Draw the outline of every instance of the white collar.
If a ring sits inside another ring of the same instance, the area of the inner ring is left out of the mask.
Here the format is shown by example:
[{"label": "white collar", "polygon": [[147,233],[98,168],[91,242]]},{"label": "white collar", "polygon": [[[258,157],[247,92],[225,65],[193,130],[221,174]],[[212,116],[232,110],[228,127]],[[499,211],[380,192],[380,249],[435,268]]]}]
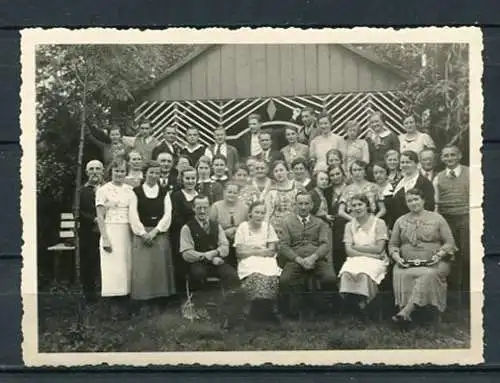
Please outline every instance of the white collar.
[{"label": "white collar", "polygon": [[219,178],[215,177],[215,175],[212,175],[211,178],[211,180],[216,181],[224,181],[228,180],[228,176],[227,175],[223,175],[223,176]]},{"label": "white collar", "polygon": [[310,219],[310,215],[307,216],[307,217],[303,217],[299,215],[297,215],[297,217],[302,224],[304,218],[305,218],[307,224],[308,222],[309,224]]},{"label": "white collar", "polygon": [[200,144],[197,144],[194,148],[190,148],[187,144],[184,148],[186,150],[190,153],[192,153],[199,149],[199,148],[204,147]]},{"label": "white collar", "polygon": [[189,194],[183,189],[181,189],[181,190],[185,197],[188,202],[192,201],[198,194],[198,193],[195,189],[193,194]]},{"label": "white collar", "polygon": [[384,128],[384,130],[382,132],[378,133],[374,131],[373,130],[373,135],[375,135],[381,138],[383,138],[390,135],[391,132],[388,129]]},{"label": "white collar", "polygon": [[[453,170],[457,178],[461,173],[462,169],[462,167],[459,163]],[[446,175],[449,176],[452,169],[446,168]]]}]

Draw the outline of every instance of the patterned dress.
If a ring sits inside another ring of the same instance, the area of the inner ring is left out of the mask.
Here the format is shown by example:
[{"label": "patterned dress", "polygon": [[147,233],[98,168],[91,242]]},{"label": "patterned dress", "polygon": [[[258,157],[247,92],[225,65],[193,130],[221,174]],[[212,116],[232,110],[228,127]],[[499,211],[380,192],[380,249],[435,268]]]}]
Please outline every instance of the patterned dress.
[{"label": "patterned dress", "polygon": [[288,214],[293,212],[295,204],[295,197],[299,191],[305,191],[305,189],[299,184],[294,181],[290,181],[285,187],[281,187],[276,184],[267,195],[265,201],[268,219],[270,223],[275,229],[279,237],[280,236],[283,220]]}]

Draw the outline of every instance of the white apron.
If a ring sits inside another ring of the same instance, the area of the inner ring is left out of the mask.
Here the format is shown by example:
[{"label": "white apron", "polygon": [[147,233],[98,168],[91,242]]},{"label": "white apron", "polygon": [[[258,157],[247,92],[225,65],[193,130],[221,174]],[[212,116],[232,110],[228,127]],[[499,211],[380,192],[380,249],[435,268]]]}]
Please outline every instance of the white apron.
[{"label": "white apron", "polygon": [[[348,257],[344,263],[340,271],[339,276],[342,276],[343,272],[355,275],[362,273],[367,275],[379,285],[384,278],[387,271],[388,261],[387,259],[381,260],[366,256],[360,256],[358,257]],[[357,245],[375,245],[376,240],[375,231],[377,220],[375,217],[373,223],[367,234],[362,228],[352,232],[353,239],[353,243]]]}]

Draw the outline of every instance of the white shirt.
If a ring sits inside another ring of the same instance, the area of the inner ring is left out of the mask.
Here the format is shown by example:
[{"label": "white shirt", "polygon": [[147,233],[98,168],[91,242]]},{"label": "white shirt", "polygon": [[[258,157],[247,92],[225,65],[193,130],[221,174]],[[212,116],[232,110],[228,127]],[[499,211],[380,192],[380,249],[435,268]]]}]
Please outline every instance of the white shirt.
[{"label": "white shirt", "polygon": [[214,157],[217,153],[217,151],[220,145],[220,154],[227,158],[227,147],[226,143],[218,144],[216,143],[214,146],[214,148],[212,154]]},{"label": "white shirt", "polygon": [[456,177],[459,177],[461,173],[462,169],[462,166],[459,164],[453,169],[446,168],[446,175],[449,176],[452,169],[454,172]]},{"label": "white shirt", "polygon": [[251,139],[250,148],[250,152],[251,156],[255,156],[259,155],[262,151],[259,140],[259,136],[258,133],[256,134],[251,133]]},{"label": "white shirt", "polygon": [[297,216],[299,220],[299,222],[303,223],[303,219],[305,218],[305,222],[308,223],[309,223],[310,219],[310,215],[306,216],[308,217],[303,217],[299,215],[297,215]]},{"label": "white shirt", "polygon": [[415,175],[410,178],[406,177],[403,177],[396,186],[394,190],[394,194],[396,194],[403,187],[405,192],[415,187],[415,185],[420,175],[420,172],[416,172]]},{"label": "white shirt", "polygon": [[400,144],[400,150],[401,152],[409,150],[413,151],[418,154],[425,148],[435,148],[434,142],[430,136],[425,133],[417,132],[417,134],[410,138],[407,134],[403,134],[399,136]]}]

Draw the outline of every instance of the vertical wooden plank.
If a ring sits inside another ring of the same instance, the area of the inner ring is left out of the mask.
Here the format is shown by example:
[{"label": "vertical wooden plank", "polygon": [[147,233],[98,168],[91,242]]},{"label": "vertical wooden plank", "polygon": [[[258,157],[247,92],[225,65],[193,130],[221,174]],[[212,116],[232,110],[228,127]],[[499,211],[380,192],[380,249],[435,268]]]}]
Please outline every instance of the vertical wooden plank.
[{"label": "vertical wooden plank", "polygon": [[292,45],[288,44],[282,44],[279,46],[280,50],[280,77],[281,91],[281,95],[286,96],[290,96],[294,95],[293,74]]},{"label": "vertical wooden plank", "polygon": [[221,45],[216,48],[211,50],[207,55],[207,99],[220,99],[221,97]]},{"label": "vertical wooden plank", "polygon": [[175,75],[174,74],[169,82],[169,86],[168,89],[169,94],[165,96],[165,100],[172,100],[172,101],[180,99],[180,80],[179,76]]},{"label": "vertical wooden plank", "polygon": [[305,74],[305,46],[302,44],[297,44],[292,47],[293,74],[294,95],[306,95]]},{"label": "vertical wooden plank", "polygon": [[318,71],[317,69],[318,77],[318,94],[326,94],[331,93],[332,89],[330,83],[330,68],[329,47],[325,44],[318,44],[317,48],[318,50]]},{"label": "vertical wooden plank", "polygon": [[264,44],[251,44],[250,47],[251,73],[251,96],[263,95],[267,94],[266,93],[266,81],[267,83],[266,74],[266,49]]},{"label": "vertical wooden plank", "polygon": [[205,56],[196,58],[191,64],[192,66],[191,74],[192,72],[192,80],[191,85],[193,90],[191,91],[193,99],[198,100],[207,98],[207,78],[206,80],[207,72],[207,61]]},{"label": "vertical wooden plank", "polygon": [[373,70],[372,66],[358,61],[357,70],[358,68],[358,73],[357,73],[359,80],[359,90],[362,91],[369,91],[373,90],[372,78],[372,74],[371,76]]},{"label": "vertical wooden plank", "polygon": [[338,44],[329,46],[329,54],[330,86],[330,91],[333,93],[339,93],[345,91],[343,84],[343,51]]},{"label": "vertical wooden plank", "polygon": [[380,71],[375,71],[373,74],[373,90],[376,91],[381,91],[385,90],[385,79],[383,73]]},{"label": "vertical wooden plank", "polygon": [[267,83],[267,96],[279,96],[282,94],[281,87],[281,82],[280,69],[281,65],[280,58],[280,45],[266,45],[266,55]]},{"label": "vertical wooden plank", "polygon": [[189,100],[193,99],[192,94],[192,85],[191,87],[192,79],[192,66],[191,64],[187,64],[182,70],[177,72],[180,78],[180,98],[178,99],[185,100]]},{"label": "vertical wooden plank", "polygon": [[222,87],[221,98],[224,99],[234,98],[236,93],[235,78],[235,50],[236,46],[233,44],[226,44],[221,47],[221,83]]},{"label": "vertical wooden plank", "polygon": [[305,94],[310,95],[318,93],[318,59],[317,54],[318,44],[305,44],[304,48],[305,52]]},{"label": "vertical wooden plank", "polygon": [[359,91],[358,67],[358,63],[353,57],[351,53],[347,51],[345,51],[343,63],[343,85],[344,91],[348,92]]},{"label": "vertical wooden plank", "polygon": [[235,48],[235,78],[236,92],[235,97],[240,98],[250,97],[251,93],[251,85],[252,81],[251,72],[251,65],[250,44],[238,44]]}]

